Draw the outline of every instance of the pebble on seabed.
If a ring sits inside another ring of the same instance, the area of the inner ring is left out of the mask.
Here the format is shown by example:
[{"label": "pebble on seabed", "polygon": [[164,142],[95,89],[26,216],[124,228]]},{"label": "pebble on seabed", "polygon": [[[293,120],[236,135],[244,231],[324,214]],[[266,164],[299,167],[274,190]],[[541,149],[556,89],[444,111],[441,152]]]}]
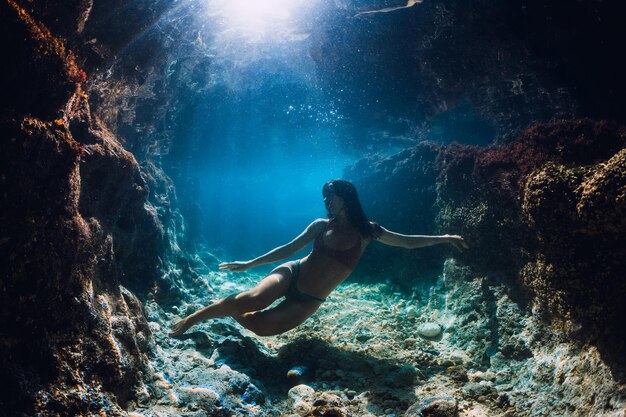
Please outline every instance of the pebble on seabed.
[{"label": "pebble on seabed", "polygon": [[292,388],[288,392],[288,398],[295,404],[302,402],[311,402],[315,393],[314,389],[304,384],[300,384]]},{"label": "pebble on seabed", "polygon": [[442,329],[440,325],[436,323],[430,322],[420,324],[417,329],[418,334],[419,334],[424,337],[435,337],[439,335],[441,333]]},{"label": "pebble on seabed", "polygon": [[406,308],[405,313],[406,316],[412,318],[416,318],[419,316],[419,312],[417,308],[414,306],[410,306]]},{"label": "pebble on seabed", "polygon": [[295,366],[290,369],[287,373],[287,378],[292,385],[297,385],[303,383],[308,372],[306,367],[302,366]]}]

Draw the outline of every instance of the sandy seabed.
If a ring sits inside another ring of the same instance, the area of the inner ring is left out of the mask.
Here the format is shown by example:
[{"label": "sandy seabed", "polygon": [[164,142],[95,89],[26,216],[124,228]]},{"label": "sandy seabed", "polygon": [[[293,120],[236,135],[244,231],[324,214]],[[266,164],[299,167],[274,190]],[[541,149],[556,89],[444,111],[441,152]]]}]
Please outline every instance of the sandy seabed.
[{"label": "sandy seabed", "polygon": [[[249,288],[263,276],[251,274],[239,275],[213,271],[201,279],[207,289],[207,296],[174,309],[174,313],[166,313],[155,303],[146,303],[145,309],[156,343],[151,364],[151,380],[138,393],[139,400],[130,415],[137,416],[416,416],[429,410],[431,416],[478,416],[585,415],[597,395],[604,395],[606,401],[620,401],[609,374],[593,350],[582,352],[556,340],[530,349],[528,343],[547,331],[508,297],[505,288],[489,284],[485,278],[467,275],[467,271],[449,259],[437,281],[427,293],[402,294],[386,284],[345,284],[340,286],[308,321],[292,331],[274,337],[258,337],[229,318],[211,320],[193,327],[179,340],[167,336],[171,324],[212,300]],[[594,367],[595,381],[587,381],[597,392],[578,392],[562,379],[573,368],[580,369]],[[422,336],[426,324],[442,331],[436,336]],[[567,415],[566,409],[575,410],[573,401],[588,401],[577,411]],[[597,414],[619,416],[619,412]]]}]

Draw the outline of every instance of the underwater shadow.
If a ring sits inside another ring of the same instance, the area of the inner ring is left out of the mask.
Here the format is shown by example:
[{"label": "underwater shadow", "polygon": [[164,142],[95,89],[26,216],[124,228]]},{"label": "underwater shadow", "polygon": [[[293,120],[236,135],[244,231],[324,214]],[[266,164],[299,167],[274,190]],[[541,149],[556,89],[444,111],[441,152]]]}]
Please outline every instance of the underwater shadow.
[{"label": "underwater shadow", "polygon": [[425,374],[411,366],[400,363],[392,358],[386,359],[373,357],[361,352],[349,350],[316,337],[300,336],[282,347],[278,352],[270,352],[251,337],[243,336],[234,327],[225,333],[225,337],[217,336],[213,343],[208,343],[208,338],[215,338],[215,334],[209,335],[203,332],[193,332],[188,337],[196,340],[196,349],[201,353],[211,357],[216,349],[218,353],[217,366],[224,364],[239,372],[245,373],[260,383],[269,394],[276,397],[286,397],[289,388],[298,384],[307,384],[317,390],[349,390],[357,392],[370,391],[369,399],[371,403],[395,400],[399,407],[404,409],[416,401],[413,388]]}]

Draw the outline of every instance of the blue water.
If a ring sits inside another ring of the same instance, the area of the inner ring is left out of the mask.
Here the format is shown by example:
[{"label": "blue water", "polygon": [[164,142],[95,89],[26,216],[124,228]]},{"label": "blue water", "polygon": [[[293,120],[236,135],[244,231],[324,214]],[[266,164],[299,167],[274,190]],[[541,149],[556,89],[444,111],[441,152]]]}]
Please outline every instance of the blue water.
[{"label": "blue water", "polygon": [[[321,3],[300,1],[256,3],[216,1],[197,5],[195,20],[203,43],[193,48],[211,55],[210,64],[199,79],[198,89],[206,89],[184,129],[186,137],[193,147],[182,183],[175,184],[182,204],[193,205],[199,210],[198,235],[219,254],[236,259],[246,259],[257,256],[294,238],[313,220],[326,215],[321,194],[322,185],[333,178],[342,177],[345,168],[363,155],[345,146],[346,137],[352,136],[351,125],[339,109],[336,98],[328,95],[316,79],[315,66],[309,52],[311,46],[309,37],[313,21],[307,20],[314,9],[319,16]],[[172,68],[179,69],[181,57]]]},{"label": "blue water", "polygon": [[[360,159],[372,155],[391,155],[424,140],[448,142],[452,139],[476,144],[493,136],[494,128],[478,114],[469,102],[442,104],[451,106],[450,111],[424,125],[411,117],[424,114],[430,104],[413,102],[415,90],[421,88],[414,72],[419,63],[404,53],[405,45],[395,38],[385,39],[385,16],[371,20],[352,18],[354,5],[303,0],[254,2],[213,0],[208,2],[192,1],[170,11],[154,29],[173,28],[172,36],[177,36],[177,47],[169,50],[164,76],[167,83],[180,87],[176,104],[190,110],[172,107],[171,114],[186,113],[175,134],[175,144],[164,165],[167,173],[172,177],[189,231],[222,258],[243,260],[258,256],[293,239],[313,220],[326,215],[320,189],[328,180],[344,177],[344,170]],[[395,15],[395,19],[420,21],[418,8]],[[352,33],[362,33],[360,38],[345,38]],[[367,211],[368,201],[361,201]]]},{"label": "blue water", "polygon": [[[291,156],[278,147],[271,149],[265,149],[247,160],[239,160],[236,154],[229,154],[219,167],[207,167],[206,171],[200,173],[203,179],[197,199],[205,208],[204,214],[212,220],[206,223],[204,231],[207,240],[210,244],[243,258],[259,255],[258,251],[263,248],[267,250],[291,240],[316,218],[325,216],[325,210],[322,202],[321,187],[323,183],[342,174],[343,168],[349,160],[346,156],[333,154],[316,156],[309,153],[303,157],[295,153]],[[302,153],[308,152],[303,148]]]},{"label": "blue water", "polygon": [[195,167],[191,173],[198,188],[190,190],[202,211],[202,237],[212,246],[239,259],[252,257],[290,240],[298,234],[315,218],[326,216],[321,194],[322,185],[329,180],[342,176],[344,168],[354,162],[360,155],[342,145],[339,136],[344,128],[339,124],[340,116],[330,110],[331,105],[320,98],[321,92],[310,90],[299,84],[287,83],[268,88],[263,82],[273,77],[288,78],[285,71],[264,67],[262,62],[257,70],[245,84],[237,88],[221,91],[214,104],[209,103],[195,114],[191,134],[195,136],[196,150],[193,156]]}]

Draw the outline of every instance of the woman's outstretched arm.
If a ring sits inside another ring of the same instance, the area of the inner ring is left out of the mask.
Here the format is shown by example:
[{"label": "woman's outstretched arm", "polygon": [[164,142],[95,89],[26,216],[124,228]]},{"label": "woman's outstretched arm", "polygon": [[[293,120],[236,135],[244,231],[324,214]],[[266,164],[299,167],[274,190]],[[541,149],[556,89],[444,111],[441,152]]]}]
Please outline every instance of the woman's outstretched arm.
[{"label": "woman's outstretched arm", "polygon": [[246,261],[238,261],[220,264],[218,268],[240,272],[256,266],[277,261],[287,258],[302,249],[320,233],[327,223],[327,219],[316,219],[299,235],[289,243],[279,246],[264,254],[252,260]]},{"label": "woman's outstretched arm", "polygon": [[446,243],[450,244],[461,251],[468,248],[468,245],[462,237],[457,235],[444,235],[438,236],[416,235],[406,235],[390,231],[381,226],[380,228],[381,232],[377,239],[380,242],[387,245],[405,248],[412,249],[436,245],[442,243]]}]

